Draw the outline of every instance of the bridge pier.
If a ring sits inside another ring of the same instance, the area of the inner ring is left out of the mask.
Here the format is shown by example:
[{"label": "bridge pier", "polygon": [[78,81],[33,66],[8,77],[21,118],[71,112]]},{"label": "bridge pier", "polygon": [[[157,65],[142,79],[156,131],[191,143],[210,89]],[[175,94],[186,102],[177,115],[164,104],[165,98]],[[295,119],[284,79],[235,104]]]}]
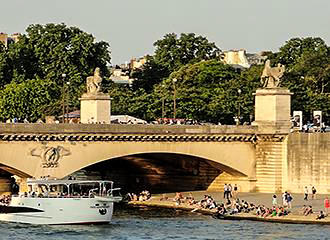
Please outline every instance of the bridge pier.
[{"label": "bridge pier", "polygon": [[[286,190],[287,162],[287,141],[291,126],[290,118],[291,114],[291,96],[292,94],[288,89],[276,87],[277,88],[269,88],[257,89],[255,96],[255,122],[252,124],[258,126],[258,140],[256,146],[256,191],[261,192],[282,192]],[[273,135],[278,137],[268,137]]]}]

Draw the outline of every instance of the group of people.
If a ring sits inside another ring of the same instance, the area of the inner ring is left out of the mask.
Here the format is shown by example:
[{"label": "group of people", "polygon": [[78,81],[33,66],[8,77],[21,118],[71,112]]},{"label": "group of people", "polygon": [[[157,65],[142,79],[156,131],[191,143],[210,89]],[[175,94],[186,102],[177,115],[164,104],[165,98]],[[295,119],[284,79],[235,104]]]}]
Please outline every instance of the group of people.
[{"label": "group of people", "polygon": [[[289,192],[285,191],[282,195],[282,204],[283,206],[291,209],[292,207],[293,196]],[[277,205],[278,207],[277,197],[274,193],[272,200],[272,205],[276,207]]]},{"label": "group of people", "polygon": [[0,196],[0,205],[9,205],[9,204],[11,200],[11,199],[10,195],[4,195]]},{"label": "group of people", "polygon": [[234,198],[235,200],[238,196],[238,187],[236,183],[232,188],[232,185],[230,184],[227,185],[225,182],[224,187],[224,193],[223,198],[226,199]]},{"label": "group of people", "polygon": [[270,208],[267,207],[263,205],[259,205],[256,209],[256,215],[260,217],[266,218],[267,217],[273,217],[277,216],[279,217],[288,215],[290,212],[289,210],[282,206],[274,206]]},{"label": "group of people", "polygon": [[256,206],[252,203],[250,203],[244,200],[241,200],[241,201],[238,199],[231,201],[228,198],[226,203],[222,203],[217,207],[216,212],[213,216],[216,218],[221,218],[225,216],[226,215],[232,215],[240,213],[248,213],[256,209]]},{"label": "group of people", "polygon": [[[214,218],[222,218],[227,215],[232,215],[240,213],[251,213],[256,216],[265,218],[268,217],[281,217],[290,214],[292,207],[293,196],[290,192],[286,191],[282,194],[282,204],[278,203],[277,197],[274,193],[272,200],[272,207],[268,207],[264,205],[256,205],[247,201],[238,199],[238,188],[237,184],[232,185],[230,184],[224,184],[224,191],[223,195],[224,201],[219,203],[210,195],[206,195],[199,201],[195,199],[191,192],[185,197],[181,192],[176,192],[174,198],[168,198],[165,193],[160,199],[161,201],[168,200],[173,200],[177,206],[184,203],[190,206],[194,207],[193,212],[202,209],[214,211]],[[328,215],[330,208],[330,201],[327,196],[324,201],[324,205],[325,211],[320,211],[316,218],[317,219],[323,219]],[[150,198],[151,194],[147,191],[143,191],[139,195],[131,194],[131,201],[144,201]],[[304,216],[310,216],[313,212],[312,205],[304,206],[301,213]],[[312,199],[316,199],[316,189],[313,185],[311,189]],[[308,195],[304,197],[308,200]]]},{"label": "group of people", "polygon": [[146,201],[150,199],[151,197],[151,193],[147,190],[142,191],[141,193],[137,194],[133,193],[129,193],[127,194],[129,202],[130,201]]},{"label": "group of people", "polygon": [[315,187],[313,186],[312,186],[310,191],[309,190],[307,186],[305,186],[304,191],[304,200],[307,201],[308,201],[309,192],[310,193],[312,194],[312,198],[313,200],[316,199],[316,193],[317,191]]}]

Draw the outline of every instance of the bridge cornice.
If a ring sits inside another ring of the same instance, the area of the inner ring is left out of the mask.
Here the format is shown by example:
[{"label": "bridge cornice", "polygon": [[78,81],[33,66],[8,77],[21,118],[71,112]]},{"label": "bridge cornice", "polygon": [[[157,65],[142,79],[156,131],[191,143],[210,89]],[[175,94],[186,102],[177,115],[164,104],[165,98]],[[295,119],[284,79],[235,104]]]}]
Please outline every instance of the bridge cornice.
[{"label": "bridge cornice", "polygon": [[9,142],[16,141],[31,141],[44,142],[55,141],[90,142],[156,142],[221,142],[255,142],[257,139],[256,135],[252,134],[230,135],[220,135],[216,134],[206,135],[201,135],[193,134],[195,135],[171,134],[163,135],[155,134],[141,135],[133,134],[55,134],[0,134],[0,141],[5,141]]},{"label": "bridge cornice", "polygon": [[280,135],[266,135],[244,134],[226,134],[228,135],[210,134],[206,135],[200,134],[189,135],[185,134],[169,134],[165,135],[157,134],[146,134],[142,135],[134,134],[0,134],[0,141],[10,142],[15,141],[50,142],[50,141],[55,142],[65,141],[74,142],[143,142],[248,142],[255,143],[259,141],[268,142],[282,142],[286,136]]}]

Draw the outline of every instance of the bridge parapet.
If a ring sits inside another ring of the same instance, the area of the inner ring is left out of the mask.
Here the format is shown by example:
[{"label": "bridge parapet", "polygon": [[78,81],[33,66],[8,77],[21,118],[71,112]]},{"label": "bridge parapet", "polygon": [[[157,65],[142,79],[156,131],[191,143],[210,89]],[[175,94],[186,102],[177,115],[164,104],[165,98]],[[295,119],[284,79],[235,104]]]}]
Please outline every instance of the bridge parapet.
[{"label": "bridge parapet", "polygon": [[255,134],[258,128],[257,126],[241,125],[243,126],[229,125],[158,125],[132,125],[110,124],[25,124],[21,123],[15,124],[4,124],[0,124],[0,134],[4,134],[8,133],[15,134],[21,134],[25,133],[34,134],[81,134],[97,133],[102,134],[108,133],[117,134],[190,134]]}]

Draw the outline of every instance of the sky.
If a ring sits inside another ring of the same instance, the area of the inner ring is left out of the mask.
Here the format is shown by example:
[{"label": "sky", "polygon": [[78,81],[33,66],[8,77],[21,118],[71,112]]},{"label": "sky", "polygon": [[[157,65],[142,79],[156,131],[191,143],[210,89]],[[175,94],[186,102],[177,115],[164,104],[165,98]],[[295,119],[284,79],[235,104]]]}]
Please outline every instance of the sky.
[{"label": "sky", "polygon": [[168,0],[164,1],[156,0],[71,0],[0,0],[0,32],[4,32],[9,34],[18,32],[25,33],[25,29],[31,24],[64,23],[69,26],[75,26],[93,35],[97,41],[107,41],[110,45],[112,64],[118,64],[127,62],[133,57],[138,57],[148,54],[153,54],[154,50],[153,43],[168,33],[193,33],[207,37],[209,41],[214,42],[221,50],[240,49],[245,49],[250,53],[266,50],[276,51],[288,40],[294,37],[321,37],[329,46],[330,42],[330,0],[181,0]]}]

